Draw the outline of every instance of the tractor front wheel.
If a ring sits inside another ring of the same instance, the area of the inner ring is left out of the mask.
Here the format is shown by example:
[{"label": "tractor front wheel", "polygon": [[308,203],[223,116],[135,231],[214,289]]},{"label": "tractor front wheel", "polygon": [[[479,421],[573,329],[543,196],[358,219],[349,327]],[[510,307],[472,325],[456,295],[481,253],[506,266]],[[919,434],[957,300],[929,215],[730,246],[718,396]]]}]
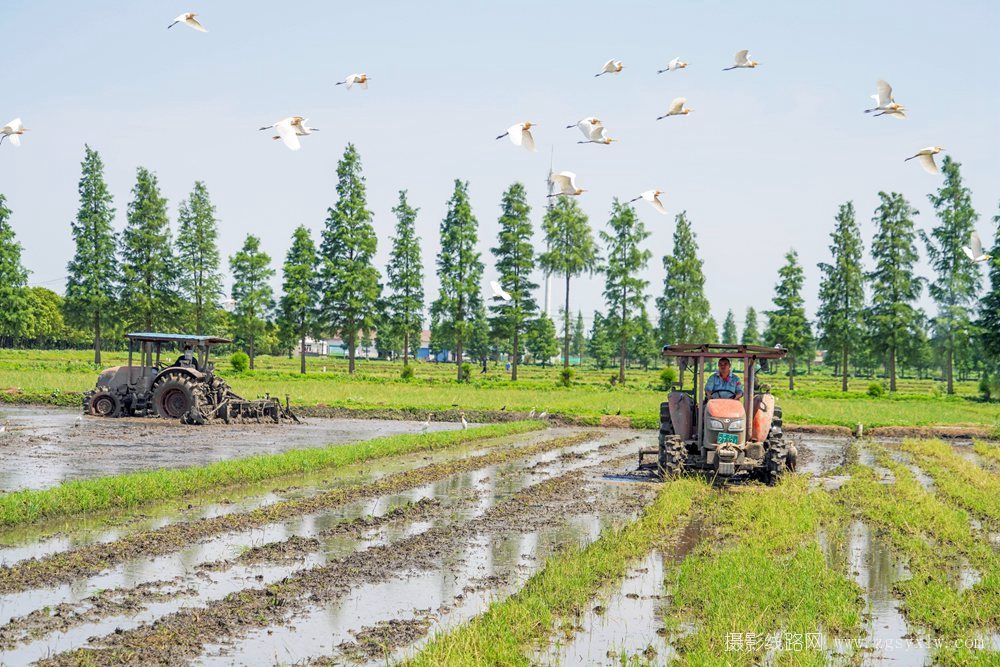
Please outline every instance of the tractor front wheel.
[{"label": "tractor front wheel", "polygon": [[107,391],[96,391],[90,399],[87,412],[92,415],[103,417],[118,417],[121,413],[121,404],[117,396]]},{"label": "tractor front wheel", "polygon": [[156,386],[153,391],[152,400],[154,408],[160,417],[171,419],[180,419],[187,414],[195,403],[194,393],[195,389],[193,383],[185,377],[177,376],[168,378]]}]

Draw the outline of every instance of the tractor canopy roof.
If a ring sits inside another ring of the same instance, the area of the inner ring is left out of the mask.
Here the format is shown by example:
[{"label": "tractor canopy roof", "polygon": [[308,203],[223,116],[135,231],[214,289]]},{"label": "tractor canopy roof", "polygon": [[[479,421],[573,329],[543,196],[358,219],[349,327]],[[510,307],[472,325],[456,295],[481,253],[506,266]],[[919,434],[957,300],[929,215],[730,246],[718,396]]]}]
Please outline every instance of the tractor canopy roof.
[{"label": "tractor canopy roof", "polygon": [[676,344],[663,346],[662,352],[663,356],[714,358],[729,357],[767,359],[779,359],[786,356],[787,350],[779,346],[771,347],[737,344],[707,344]]},{"label": "tractor canopy roof", "polygon": [[141,342],[176,343],[184,345],[199,346],[203,345],[208,346],[230,343],[229,339],[219,337],[168,333],[157,333],[139,332],[137,333],[129,333],[125,336],[131,341]]}]

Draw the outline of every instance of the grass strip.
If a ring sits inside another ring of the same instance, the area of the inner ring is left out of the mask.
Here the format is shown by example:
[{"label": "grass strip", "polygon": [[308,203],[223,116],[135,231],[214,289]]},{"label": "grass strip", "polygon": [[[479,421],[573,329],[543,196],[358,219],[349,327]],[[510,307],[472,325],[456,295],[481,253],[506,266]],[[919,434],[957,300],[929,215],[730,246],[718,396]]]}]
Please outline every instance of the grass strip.
[{"label": "grass strip", "polygon": [[996,502],[1000,494],[1000,475],[985,470],[960,456],[950,445],[939,440],[923,440],[907,439],[902,444],[901,449],[913,455],[915,463],[932,477],[937,488],[943,495],[977,515],[994,522],[1000,521],[1000,505]]},{"label": "grass strip", "polygon": [[[974,640],[978,632],[997,630],[1000,620],[1000,558],[972,527],[967,512],[948,503],[946,497],[939,497],[922,486],[908,467],[893,460],[884,447],[870,442],[876,464],[887,468],[895,477],[895,484],[880,484],[879,474],[867,466],[854,466],[851,471],[852,478],[838,490],[838,498],[852,511],[878,530],[894,550],[906,560],[910,573],[910,579],[898,582],[893,588],[902,598],[902,609],[908,621],[922,627],[937,638],[962,642]],[[1000,653],[942,646],[935,654],[935,664],[965,664],[967,659],[1000,662]],[[964,560],[980,572],[981,580],[973,586],[959,590],[959,568]]]},{"label": "grass strip", "polygon": [[408,453],[452,447],[483,439],[523,433],[544,428],[544,421],[523,421],[452,431],[388,436],[356,443],[316,448],[296,449],[277,454],[259,455],[185,468],[148,471],[68,482],[46,489],[17,491],[0,497],[0,527],[11,528],[57,517],[65,517],[91,512],[115,509],[130,509],[149,503],[188,496],[198,492],[267,480],[283,476],[336,468],[365,461]]},{"label": "grass strip", "polygon": [[623,526],[605,530],[598,540],[583,548],[571,548],[552,556],[541,571],[531,577],[519,592],[501,601],[494,602],[486,612],[465,625],[436,637],[417,655],[406,664],[415,665],[530,665],[532,660],[525,653],[533,643],[547,639],[554,630],[557,620],[578,615],[592,598],[608,583],[622,579],[630,563],[645,555],[658,544],[662,544],[681,527],[681,518],[689,513],[696,499],[705,497],[707,485],[689,478],[664,485],[657,497],[640,518]]},{"label": "grass strip", "polygon": [[1000,444],[979,440],[974,440],[973,445],[974,451],[985,459],[988,463],[995,465],[1000,465]]},{"label": "grass strip", "polygon": [[462,473],[578,444],[600,437],[600,432],[586,432],[573,435],[550,439],[520,447],[497,447],[482,455],[427,465],[416,469],[386,476],[373,482],[332,489],[301,498],[279,502],[246,512],[228,514],[169,524],[153,530],[136,532],[110,542],[98,542],[39,558],[33,558],[0,568],[0,594],[22,591],[37,587],[69,582],[80,577],[92,575],[133,558],[162,555],[183,549],[200,540],[228,532],[249,530],[273,523],[329,510],[352,501],[395,493]]},{"label": "grass strip", "polygon": [[[830,640],[859,631],[863,612],[859,587],[842,573],[829,568],[817,536],[822,528],[835,535],[845,526],[846,516],[823,488],[810,489],[806,476],[791,476],[774,488],[748,486],[721,494],[705,508],[705,536],[699,546],[681,564],[669,586],[675,600],[666,624],[679,635],[673,644],[685,664],[714,665],[750,665],[767,664],[824,665],[830,660]],[[693,624],[695,631],[685,634],[683,628]]]}]

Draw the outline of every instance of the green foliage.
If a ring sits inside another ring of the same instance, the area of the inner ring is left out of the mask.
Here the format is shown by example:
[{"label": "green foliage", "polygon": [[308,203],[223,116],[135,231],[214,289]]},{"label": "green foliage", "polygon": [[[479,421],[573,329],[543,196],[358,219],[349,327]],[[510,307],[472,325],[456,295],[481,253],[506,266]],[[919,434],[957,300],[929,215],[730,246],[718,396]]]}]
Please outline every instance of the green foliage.
[{"label": "green foliage", "polygon": [[21,262],[21,246],[10,223],[11,210],[5,206],[5,196],[0,193],[0,305],[0,346],[5,343],[12,344],[15,339],[24,335],[27,331],[29,324],[29,305],[26,291],[27,273]]},{"label": "green foliage", "polygon": [[985,352],[995,359],[1000,358],[1000,212],[992,220],[994,227],[993,249],[986,251],[993,257],[987,264],[989,276],[990,289],[986,295],[982,298],[980,311],[981,315],[978,324],[982,332],[982,339]]},{"label": "green foliage", "polygon": [[74,257],[68,262],[64,310],[67,321],[72,325],[93,330],[95,363],[101,363],[102,330],[114,307],[119,267],[115,259],[116,241],[113,230],[115,211],[112,197],[103,177],[103,163],[98,152],[85,145],[85,156],[81,166],[82,172],[78,187],[79,206],[76,218],[70,225],[75,246]]},{"label": "green foliage", "polygon": [[[565,293],[564,312],[569,313],[570,280],[585,273],[592,273],[597,269],[599,260],[598,249],[587,217],[573,197],[560,196],[549,206],[543,219],[542,228],[545,235],[547,250],[538,256],[539,266],[549,273],[562,276],[565,282]],[[569,365],[569,325],[567,320],[564,324],[563,338],[564,342],[564,367]],[[582,344],[582,320],[579,325]]]},{"label": "green foliage", "polygon": [[413,366],[409,364],[405,364],[400,372],[400,378],[405,381],[413,380],[415,376],[415,372]]},{"label": "green foliage", "polygon": [[279,325],[288,338],[300,343],[300,372],[304,374],[306,370],[305,365],[304,342],[306,337],[316,331],[317,327],[315,306],[319,297],[317,289],[316,274],[318,259],[315,245],[308,229],[301,225],[293,233],[292,244],[287,254],[283,267],[282,295],[279,302]]},{"label": "green foliage", "polygon": [[727,313],[723,326],[721,338],[721,342],[724,344],[736,344],[738,341],[738,337],[737,328],[733,312],[730,308]]},{"label": "green foliage", "polygon": [[643,305],[636,317],[633,327],[633,335],[630,340],[627,352],[629,359],[642,365],[644,370],[648,369],[650,365],[659,359],[662,348],[656,331],[648,315],[645,305]]},{"label": "green foliage", "polygon": [[576,319],[572,335],[570,353],[582,360],[586,350],[586,337],[585,326],[582,311],[578,311],[578,315]]},{"label": "green foliage", "polygon": [[868,396],[875,398],[879,398],[883,396],[885,391],[882,382],[871,382],[868,387],[866,392]]},{"label": "green foliage", "polygon": [[22,335],[24,339],[30,341],[37,346],[41,346],[63,340],[67,337],[66,327],[62,312],[64,302],[63,298],[51,290],[43,287],[31,287],[26,289],[27,305],[27,318],[26,327]]},{"label": "green foliage", "polygon": [[220,255],[217,244],[218,234],[218,222],[215,216],[215,208],[204,183],[197,180],[187,200],[181,202],[178,213],[178,235],[176,243],[179,268],[177,287],[180,296],[184,299],[190,325],[184,330],[192,330],[199,336],[217,329],[217,313],[219,309],[219,301],[223,291],[220,269]]},{"label": "green foliage", "polygon": [[676,384],[678,380],[678,373],[676,368],[672,366],[666,366],[660,371],[659,378],[660,381],[658,389],[662,391],[670,391]]},{"label": "green foliage", "polygon": [[488,333],[482,331],[481,322],[477,327],[478,313],[485,311],[480,291],[483,269],[479,253],[476,248],[478,243],[477,221],[473,214],[468,196],[468,183],[455,179],[453,195],[448,203],[448,209],[440,227],[440,247],[437,259],[437,273],[440,284],[439,297],[431,305],[432,323],[432,340],[437,339],[434,343],[439,349],[453,349],[460,368],[466,344],[475,329],[486,336],[488,346]]},{"label": "green foliage", "polygon": [[274,304],[270,280],[275,273],[269,255],[260,250],[260,238],[248,234],[242,247],[229,261],[230,271],[233,278],[231,297],[235,302],[233,313],[237,332],[239,336],[247,340],[249,345],[249,367],[254,369],[255,347],[256,339],[266,333],[266,321]]},{"label": "green foliage", "polygon": [[472,364],[468,362],[464,362],[459,365],[459,381],[467,383],[471,381],[472,375]]},{"label": "green foliage", "polygon": [[338,333],[347,345],[350,373],[355,371],[354,361],[360,335],[367,336],[375,326],[379,317],[379,305],[381,290],[379,271],[372,263],[377,249],[377,238],[372,222],[372,213],[367,208],[365,180],[362,175],[360,157],[354,145],[349,143],[337,166],[338,181],[337,186],[338,201],[334,207],[329,208],[320,251],[321,309],[321,326]]},{"label": "green foliage", "polygon": [[604,369],[613,357],[615,348],[607,320],[600,312],[595,311],[590,336],[588,342],[588,351],[599,369]]},{"label": "green foliage", "polygon": [[545,313],[541,313],[536,319],[532,321],[526,335],[526,347],[536,361],[540,362],[543,366],[547,365],[550,359],[558,354],[559,348],[554,323]]},{"label": "green foliage", "polygon": [[242,351],[237,351],[231,355],[229,360],[233,371],[238,374],[244,373],[248,371],[250,366],[250,358],[248,354]]},{"label": "green foliage", "polygon": [[802,290],[804,282],[804,273],[795,251],[791,249],[785,256],[786,263],[779,270],[779,280],[776,286],[773,302],[776,309],[767,312],[768,324],[765,333],[765,339],[769,345],[781,345],[788,350],[789,370],[789,389],[794,389],[794,378],[797,359],[805,355],[811,347],[812,335],[805,311]]},{"label": "green foliage", "polygon": [[121,236],[120,252],[122,264],[119,276],[120,290],[118,304],[125,327],[131,330],[155,331],[172,329],[180,309],[180,303],[177,291],[178,263],[173,254],[166,199],[161,196],[156,175],[142,167],[138,167],[136,181],[127,210],[127,224]]},{"label": "green foliage", "polygon": [[672,254],[663,256],[663,266],[666,273],[664,280],[662,295],[655,300],[659,314],[659,330],[662,341],[667,344],[714,342],[717,338],[714,322],[710,325],[710,306],[704,292],[705,280],[702,261],[698,256],[698,248],[695,234],[685,212],[676,215]]},{"label": "green foliage", "polygon": [[[424,304],[423,269],[419,238],[416,233],[415,221],[418,210],[409,205],[406,190],[400,190],[398,204],[392,209],[397,218],[393,245],[386,271],[391,292],[387,299],[387,314],[385,325],[391,332],[395,343],[392,347],[393,351],[401,351],[406,363],[419,347],[422,328]],[[379,333],[380,340],[384,335],[380,328]]]},{"label": "green foliage", "polygon": [[747,345],[761,345],[763,341],[759,328],[757,312],[754,307],[748,306],[746,312],[745,317],[744,328],[740,340],[741,343]]},{"label": "green foliage", "polygon": [[634,335],[635,321],[634,313],[645,306],[648,282],[639,277],[646,268],[651,255],[650,251],[640,247],[650,235],[631,206],[615,198],[608,224],[610,231],[601,231],[600,238],[606,245],[607,257],[603,272],[605,276],[604,296],[609,312],[608,318],[614,338],[618,343],[619,367],[618,382],[625,383],[625,361],[629,339]]},{"label": "green foliage", "polygon": [[567,388],[572,386],[575,375],[575,370],[570,367],[565,367],[560,370],[559,377],[559,385]]},{"label": "green foliage", "polygon": [[526,201],[527,194],[523,184],[516,182],[509,187],[502,197],[498,245],[492,248],[500,285],[511,297],[510,302],[501,302],[490,306],[492,313],[491,326],[493,337],[497,339],[510,340],[511,349],[511,379],[516,380],[521,347],[520,340],[538,309],[533,294],[539,287],[530,277],[536,266],[532,241],[533,232],[530,220],[530,208]]}]

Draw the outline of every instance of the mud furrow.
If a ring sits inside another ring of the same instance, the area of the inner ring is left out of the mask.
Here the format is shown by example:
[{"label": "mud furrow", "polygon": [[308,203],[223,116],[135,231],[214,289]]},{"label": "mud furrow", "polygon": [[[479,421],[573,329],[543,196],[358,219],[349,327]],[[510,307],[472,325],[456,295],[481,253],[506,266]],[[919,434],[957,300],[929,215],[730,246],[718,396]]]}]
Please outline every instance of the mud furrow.
[{"label": "mud furrow", "polygon": [[445,463],[438,463],[383,478],[372,483],[326,491],[304,498],[279,502],[247,513],[230,514],[170,525],[155,530],[138,533],[112,542],[92,544],[69,551],[20,562],[0,569],[0,594],[21,592],[34,588],[68,582],[80,577],[92,575],[136,557],[162,555],[182,549],[197,541],[223,533],[254,528],[300,516],[334,508],[355,500],[390,494],[445,478],[454,474],[498,464],[599,438],[601,432],[585,432],[579,434],[546,440],[524,447],[492,451],[483,455]]},{"label": "mud furrow", "polygon": [[[254,628],[263,628],[284,622],[308,606],[325,603],[341,598],[355,586],[405,577],[414,571],[433,569],[440,561],[478,534],[532,530],[560,524],[573,512],[593,512],[597,500],[594,486],[584,478],[594,467],[610,463],[603,461],[542,482],[520,491],[475,519],[459,525],[437,526],[392,544],[375,546],[322,566],[302,571],[263,589],[244,590],[197,609],[184,609],[162,618],[151,625],[109,635],[97,641],[103,648],[83,648],[45,660],[41,664],[56,665],[141,663],[146,664],[185,664],[201,653],[206,644],[233,639]],[[639,487],[616,509],[621,513],[635,513],[648,502],[654,491],[650,488]],[[630,456],[609,462],[615,465],[631,460]]]}]

